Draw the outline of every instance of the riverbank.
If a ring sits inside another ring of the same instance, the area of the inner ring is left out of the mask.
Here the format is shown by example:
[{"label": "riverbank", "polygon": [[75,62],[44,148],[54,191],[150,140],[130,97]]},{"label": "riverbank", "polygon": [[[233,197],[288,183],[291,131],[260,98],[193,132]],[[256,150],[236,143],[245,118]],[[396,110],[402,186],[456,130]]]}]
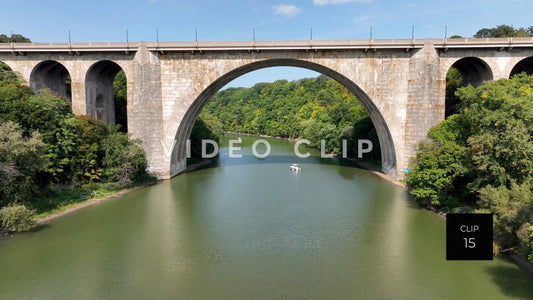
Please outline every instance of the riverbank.
[{"label": "riverbank", "polygon": [[[397,180],[381,172],[376,165],[363,161],[359,161],[355,159],[349,159],[349,158],[345,160],[355,163],[361,167],[366,169],[370,171],[378,176],[403,188],[404,188],[407,192],[409,188],[406,183]],[[533,263],[528,260],[520,253],[515,250],[511,249],[512,250],[502,251],[498,254],[506,255],[514,261],[515,263],[529,272],[533,275]],[[436,215],[441,218],[446,219],[446,212],[440,209],[433,207],[429,207],[421,206],[426,210]]]},{"label": "riverbank", "polygon": [[[501,255],[505,255],[512,259],[516,264],[533,275],[533,262],[531,262],[522,254],[513,248],[499,251],[498,253],[494,253],[494,256]],[[419,206],[422,208],[432,213],[445,220],[446,220],[447,214],[444,210],[434,207],[430,206],[429,207],[425,206]]]},{"label": "riverbank", "polygon": [[298,140],[298,139],[283,137],[276,136],[272,136],[261,134],[260,135],[254,134],[244,133],[228,131],[225,131],[224,134],[232,134],[257,137],[269,138],[278,139],[294,142]]},{"label": "riverbank", "polygon": [[[86,197],[78,199],[75,203],[71,203],[54,209],[48,213],[40,214],[35,220],[36,224],[40,225],[50,221],[69,214],[88,207],[98,204],[107,200],[113,199],[121,196],[144,187],[154,185],[159,182],[155,180],[144,183],[138,185],[133,187],[120,190],[105,196],[96,198]],[[201,161],[193,164],[192,164],[185,169],[182,173],[192,172],[193,171],[206,166],[212,163],[213,161],[209,159],[205,159]]]},{"label": "riverbank", "polygon": [[364,169],[369,171],[383,179],[403,188],[404,189],[408,189],[407,185],[403,182],[392,177],[382,172],[381,171],[378,165],[374,164],[370,162],[352,158],[342,158],[342,160],[352,163],[353,163]]},{"label": "riverbank", "polygon": [[508,255],[511,258],[520,266],[528,271],[533,275],[533,263],[532,263],[520,253],[513,249],[509,250],[500,252],[502,254]]},{"label": "riverbank", "polygon": [[133,191],[148,186],[154,185],[159,182],[155,179],[154,181],[150,181],[128,188],[120,190],[105,196],[96,198],[88,197],[80,198],[78,202],[67,204],[56,208],[48,212],[40,214],[35,220],[37,225],[41,225],[58,218],[74,212],[100,203],[104,201],[116,198]]}]

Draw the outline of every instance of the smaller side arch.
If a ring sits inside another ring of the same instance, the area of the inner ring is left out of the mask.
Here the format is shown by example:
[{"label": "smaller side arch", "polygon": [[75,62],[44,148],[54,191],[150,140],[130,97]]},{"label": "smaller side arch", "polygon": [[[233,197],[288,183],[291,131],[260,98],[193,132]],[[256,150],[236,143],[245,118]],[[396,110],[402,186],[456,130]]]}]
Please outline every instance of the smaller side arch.
[{"label": "smaller side arch", "polygon": [[66,67],[62,64],[53,60],[48,60],[41,62],[34,67],[30,75],[30,86],[34,92],[43,89],[49,89],[56,94],[65,98],[70,102],[72,101],[70,81],[70,75]]},{"label": "smaller side arch", "polygon": [[460,59],[459,59],[452,64],[452,67],[456,68],[461,74],[463,78],[463,85],[468,85],[477,86],[481,85],[485,81],[492,81],[494,77],[493,73],[489,65],[483,60],[479,58],[475,57],[465,57]]},{"label": "smaller side arch", "polygon": [[509,78],[513,77],[513,76],[521,73],[524,72],[528,75],[533,75],[533,56],[531,56],[523,59],[518,62],[513,68],[510,73]]},{"label": "smaller side arch", "polygon": [[9,76],[8,73],[13,72],[13,69],[6,63],[2,61],[0,61],[0,81],[3,81],[7,79],[6,77]]},{"label": "smaller side arch", "polygon": [[97,118],[107,124],[115,124],[115,109],[113,83],[115,77],[123,68],[115,62],[108,60],[95,62],[88,70],[85,79],[86,105],[86,111],[87,115]]},{"label": "smaller side arch", "polygon": [[455,94],[456,90],[461,87],[471,85],[475,87],[480,85],[485,81],[493,81],[493,72],[489,65],[484,61],[476,57],[463,57],[453,62],[446,70],[445,108],[445,119],[452,115],[458,113],[458,109],[460,100]]}]

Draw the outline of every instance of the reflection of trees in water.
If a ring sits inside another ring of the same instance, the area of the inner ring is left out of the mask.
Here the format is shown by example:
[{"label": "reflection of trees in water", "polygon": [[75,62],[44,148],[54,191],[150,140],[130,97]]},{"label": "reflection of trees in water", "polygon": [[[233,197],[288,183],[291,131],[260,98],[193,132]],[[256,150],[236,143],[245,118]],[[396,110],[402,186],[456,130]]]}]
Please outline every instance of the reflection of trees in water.
[{"label": "reflection of trees in water", "polygon": [[[530,299],[533,295],[533,274],[524,272],[515,266],[489,266],[487,269],[487,273],[491,275],[494,283],[496,283],[504,294],[510,297],[517,297],[523,299]],[[510,263],[511,263],[509,258],[502,258]]]}]

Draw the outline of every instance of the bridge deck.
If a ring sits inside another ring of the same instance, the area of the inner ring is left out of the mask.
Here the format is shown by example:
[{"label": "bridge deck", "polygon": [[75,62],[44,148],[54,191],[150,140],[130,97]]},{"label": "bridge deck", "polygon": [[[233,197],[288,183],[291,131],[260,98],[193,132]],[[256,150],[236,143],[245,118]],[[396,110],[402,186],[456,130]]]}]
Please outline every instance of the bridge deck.
[{"label": "bridge deck", "polygon": [[135,52],[140,45],[146,45],[149,51],[236,51],[243,50],[248,51],[269,50],[273,51],[294,50],[327,50],[376,49],[413,49],[422,48],[425,43],[429,42],[436,48],[444,48],[448,49],[459,48],[504,48],[508,49],[517,48],[533,47],[533,37],[513,38],[488,38],[480,39],[476,38],[456,39],[387,39],[365,40],[296,40],[274,41],[215,41],[181,42],[136,42],[56,43],[10,43],[0,44],[0,52],[9,52],[15,54],[31,52],[68,52],[72,53],[81,52]]}]

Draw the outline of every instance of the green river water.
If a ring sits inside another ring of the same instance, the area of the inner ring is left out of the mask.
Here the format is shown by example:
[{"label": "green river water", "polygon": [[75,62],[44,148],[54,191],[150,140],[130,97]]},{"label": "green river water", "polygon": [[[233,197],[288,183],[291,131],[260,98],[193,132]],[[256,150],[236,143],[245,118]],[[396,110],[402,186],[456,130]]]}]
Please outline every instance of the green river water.
[{"label": "green river water", "polygon": [[[287,141],[271,139],[272,153],[267,159],[256,159],[248,148],[256,138],[243,136],[243,159],[228,158],[227,137],[221,143],[221,157],[216,164],[78,211],[55,220],[33,232],[0,239],[0,299],[513,299],[533,299],[533,277],[504,256],[491,261],[445,261],[445,220],[413,204],[404,190],[365,170],[341,165],[334,159],[319,159],[317,150],[308,159],[297,159],[292,150],[293,144]],[[289,170],[289,164],[299,162],[303,172],[295,173]]]}]

